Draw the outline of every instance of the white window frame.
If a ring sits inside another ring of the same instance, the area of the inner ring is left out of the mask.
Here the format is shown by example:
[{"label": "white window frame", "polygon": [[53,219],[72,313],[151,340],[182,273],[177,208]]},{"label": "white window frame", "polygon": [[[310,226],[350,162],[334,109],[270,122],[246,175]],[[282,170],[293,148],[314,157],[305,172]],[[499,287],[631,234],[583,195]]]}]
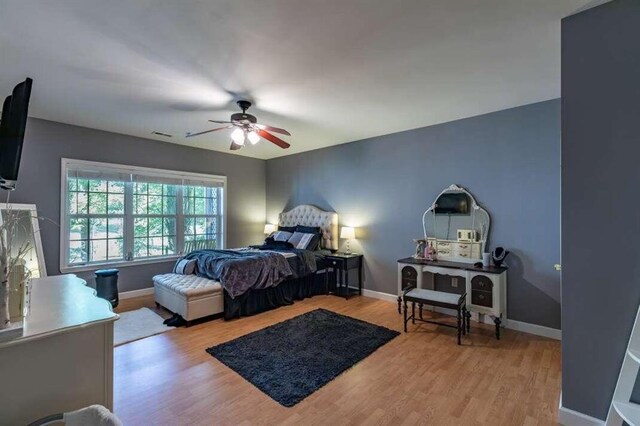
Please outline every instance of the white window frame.
[{"label": "white window frame", "polygon": [[[94,262],[78,265],[69,265],[69,220],[67,216],[67,211],[68,188],[67,175],[70,168],[80,167],[99,170],[106,168],[124,173],[139,174],[177,179],[207,181],[218,184],[222,184],[223,191],[222,204],[222,219],[221,223],[222,229],[220,233],[222,239],[220,248],[225,248],[227,240],[227,177],[220,175],[204,174],[180,171],[142,167],[109,163],[61,158],[60,239],[60,253],[59,257],[60,269],[61,273],[88,271],[107,266],[112,267],[122,267],[158,263],[166,262],[178,259],[181,253],[134,260]],[[183,224],[184,214],[176,214],[176,240],[179,248],[184,246],[184,233]],[[127,223],[133,221],[133,211],[125,206],[125,234],[133,231],[128,229]],[[125,203],[131,203],[130,191],[125,190]],[[180,190],[177,202],[182,202],[182,194]]]}]

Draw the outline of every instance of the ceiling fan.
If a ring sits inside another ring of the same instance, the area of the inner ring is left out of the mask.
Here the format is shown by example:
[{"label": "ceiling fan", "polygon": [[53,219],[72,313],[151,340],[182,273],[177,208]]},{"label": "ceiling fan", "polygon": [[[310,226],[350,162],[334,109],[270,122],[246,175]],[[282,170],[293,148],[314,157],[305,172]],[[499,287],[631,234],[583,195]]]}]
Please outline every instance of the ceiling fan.
[{"label": "ceiling fan", "polygon": [[235,103],[242,109],[242,113],[236,113],[232,114],[229,121],[208,120],[213,123],[224,124],[229,124],[226,126],[220,127],[200,132],[194,133],[190,132],[186,134],[187,138],[201,135],[221,130],[235,128],[231,134],[232,143],[229,149],[234,150],[241,149],[245,144],[247,139],[253,146],[263,138],[284,149],[289,148],[290,144],[272,134],[271,132],[291,136],[289,132],[283,129],[257,123],[256,117],[245,112],[251,107],[252,103],[246,100],[240,100]]}]

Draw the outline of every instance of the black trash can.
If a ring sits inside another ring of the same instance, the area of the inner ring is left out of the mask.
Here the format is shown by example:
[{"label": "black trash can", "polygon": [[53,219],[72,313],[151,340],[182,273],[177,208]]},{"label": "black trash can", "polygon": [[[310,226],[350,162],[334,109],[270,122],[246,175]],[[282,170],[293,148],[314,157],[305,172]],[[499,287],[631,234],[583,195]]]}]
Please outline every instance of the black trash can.
[{"label": "black trash can", "polygon": [[97,296],[106,300],[109,301],[114,308],[118,306],[119,300],[117,283],[119,270],[117,269],[103,269],[95,271],[96,288]]}]

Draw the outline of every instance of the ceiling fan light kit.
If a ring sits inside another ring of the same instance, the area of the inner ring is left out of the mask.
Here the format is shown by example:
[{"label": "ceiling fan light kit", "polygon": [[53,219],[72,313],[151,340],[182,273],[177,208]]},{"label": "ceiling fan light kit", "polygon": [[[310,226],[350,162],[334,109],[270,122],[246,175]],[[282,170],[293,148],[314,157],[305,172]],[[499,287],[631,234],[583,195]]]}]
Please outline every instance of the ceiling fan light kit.
[{"label": "ceiling fan light kit", "polygon": [[245,135],[244,131],[241,128],[237,128],[231,133],[231,137],[234,142],[239,145],[244,145]]},{"label": "ceiling fan light kit", "polygon": [[260,141],[260,136],[254,131],[252,131],[247,134],[247,138],[252,145],[254,145],[258,142]]},{"label": "ceiling fan light kit", "polygon": [[290,144],[272,134],[271,132],[292,136],[289,132],[283,129],[256,123],[258,118],[246,112],[251,106],[251,102],[244,100],[238,100],[237,104],[243,112],[231,114],[230,121],[226,121],[208,120],[211,122],[221,124],[227,124],[227,126],[212,129],[196,133],[187,132],[186,137],[192,137],[210,133],[215,131],[235,128],[231,134],[232,143],[229,149],[234,150],[242,148],[247,140],[253,145],[257,144],[262,138],[284,149],[289,148]]}]

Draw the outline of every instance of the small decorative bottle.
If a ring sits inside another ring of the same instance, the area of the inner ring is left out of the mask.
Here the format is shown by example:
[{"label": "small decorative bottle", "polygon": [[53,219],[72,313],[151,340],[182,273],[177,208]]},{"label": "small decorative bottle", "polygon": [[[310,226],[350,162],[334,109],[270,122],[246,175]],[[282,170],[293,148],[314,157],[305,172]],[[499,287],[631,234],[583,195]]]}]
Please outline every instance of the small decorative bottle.
[{"label": "small decorative bottle", "polygon": [[435,261],[437,261],[437,251],[434,246],[432,241],[429,248],[430,252],[430,260]]}]

